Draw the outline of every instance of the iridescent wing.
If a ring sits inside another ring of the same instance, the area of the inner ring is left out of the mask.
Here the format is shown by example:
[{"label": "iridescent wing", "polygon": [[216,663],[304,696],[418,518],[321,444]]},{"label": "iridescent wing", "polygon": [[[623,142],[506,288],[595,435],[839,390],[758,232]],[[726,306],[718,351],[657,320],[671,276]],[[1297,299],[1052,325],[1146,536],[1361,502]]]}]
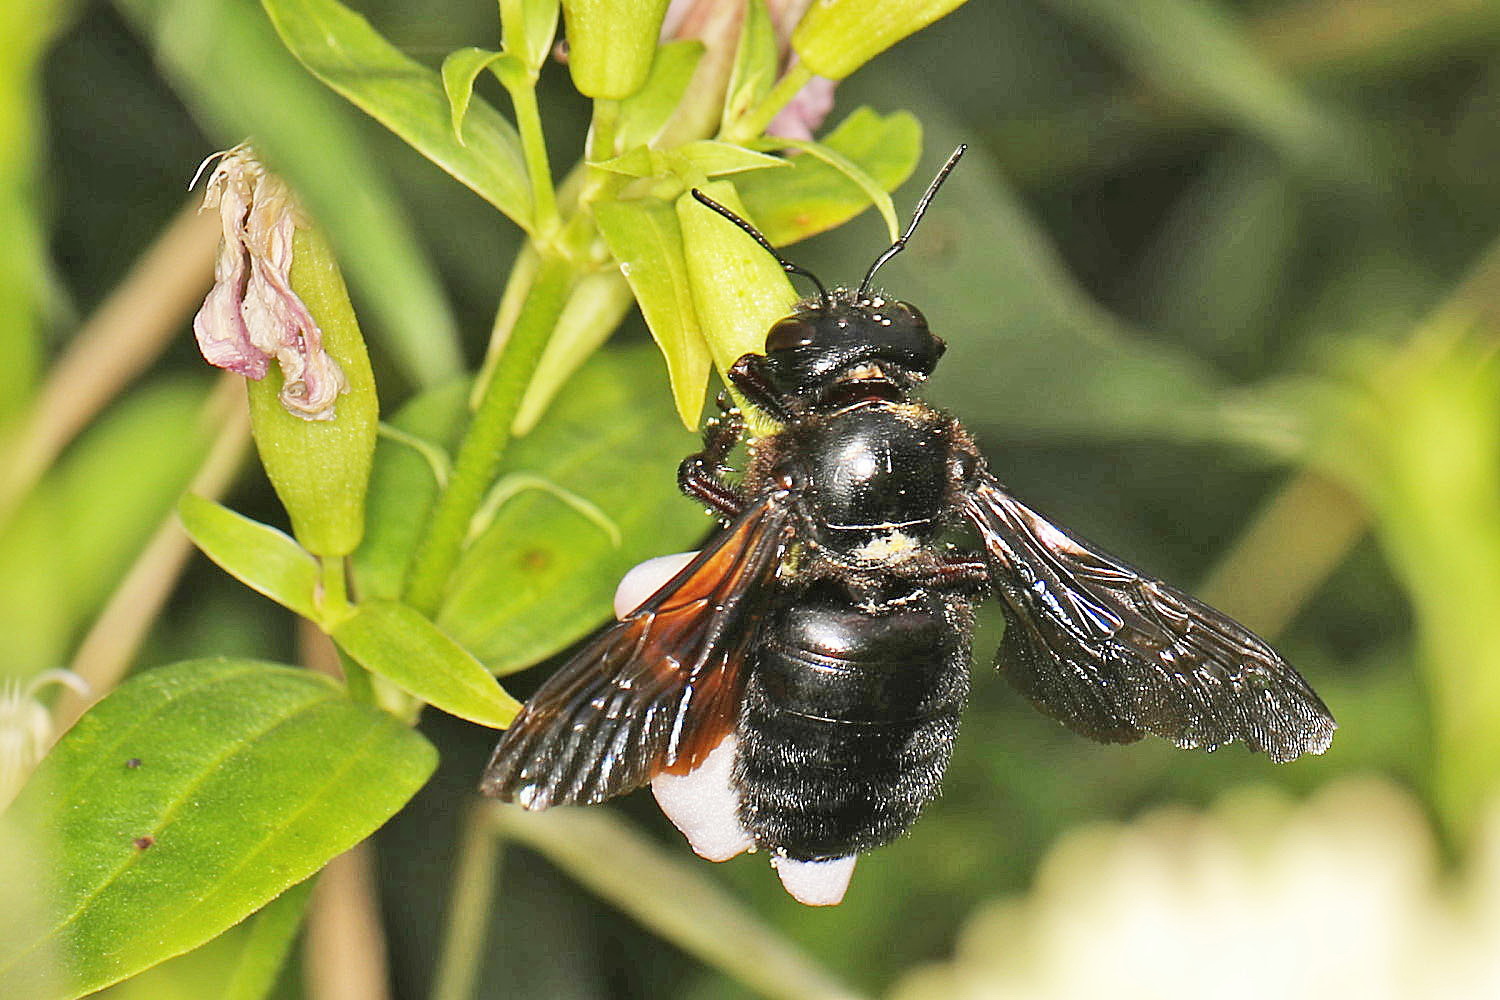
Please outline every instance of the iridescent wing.
[{"label": "iridescent wing", "polygon": [[1060,529],[1015,499],[986,474],[965,499],[965,512],[977,527],[986,548],[995,591],[1002,600],[1007,625],[997,659],[1001,670],[1038,707],[1079,733],[1106,742],[1131,742],[1150,732],[1185,748],[1214,748],[1237,740],[1279,762],[1328,749],[1336,725],[1325,705],[1303,678],[1265,642],[1235,621],[1177,589],[1141,573]]},{"label": "iridescent wing", "polygon": [[743,512],[692,561],[639,608],[589,642],[536,692],[501,739],[481,780],[481,792],[534,809],[563,804],[592,804],[639,787],[660,772],[685,773],[702,761],[736,723],[741,693],[741,666],[756,635],[791,522],[785,495],[775,495]]}]

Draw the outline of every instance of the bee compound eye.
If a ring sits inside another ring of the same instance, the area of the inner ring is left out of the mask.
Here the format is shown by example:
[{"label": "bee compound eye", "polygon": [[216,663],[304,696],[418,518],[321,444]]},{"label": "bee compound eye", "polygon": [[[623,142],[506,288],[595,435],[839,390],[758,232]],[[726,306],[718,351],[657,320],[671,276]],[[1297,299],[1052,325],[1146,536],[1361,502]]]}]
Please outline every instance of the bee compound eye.
[{"label": "bee compound eye", "polygon": [[767,336],[765,346],[767,354],[806,347],[812,343],[814,334],[813,324],[804,319],[794,316],[782,319],[773,325]]},{"label": "bee compound eye", "polygon": [[899,301],[893,304],[894,310],[898,312],[904,312],[910,323],[917,328],[928,329],[928,324],[924,315],[917,307],[908,302]]}]

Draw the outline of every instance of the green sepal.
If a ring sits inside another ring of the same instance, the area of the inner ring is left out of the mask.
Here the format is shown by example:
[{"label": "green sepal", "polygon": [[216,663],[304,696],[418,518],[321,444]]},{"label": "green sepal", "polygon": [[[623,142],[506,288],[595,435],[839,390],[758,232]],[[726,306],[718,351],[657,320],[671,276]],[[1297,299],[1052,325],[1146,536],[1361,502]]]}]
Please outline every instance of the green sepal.
[{"label": "green sepal", "polygon": [[774,29],[764,0],[747,0],[743,22],[721,116],[721,134],[727,133],[736,121],[768,94],[776,78],[779,60]]},{"label": "green sepal", "polygon": [[294,535],[305,549],[319,556],[343,556],[355,550],[363,533],[365,496],[379,419],[375,382],[358,324],[331,249],[315,229],[299,227],[294,238],[290,284],[322,330],[323,347],[342,369],[349,388],[337,398],[332,420],[307,420],[289,413],[279,400],[284,378],[274,365],[264,379],[247,383],[253,434],[264,468],[291,520]]},{"label": "green sepal", "polygon": [[[799,297],[778,262],[738,226],[696,201],[689,192],[678,198],[676,209],[681,229],[688,282],[703,333],[717,367],[724,372],[744,353],[763,353],[767,329],[786,314]],[[754,224],[756,220],[746,211],[733,184],[724,180],[703,185],[705,195]]]},{"label": "green sepal", "polygon": [[656,198],[632,201],[600,203],[594,210],[599,229],[629,284],[649,328],[667,364],[672,393],[678,415],[689,429],[697,429],[712,360],[699,323],[688,278],[682,233],[675,207]]},{"label": "green sepal", "polygon": [[616,138],[616,148],[628,150],[635,146],[650,145],[658,138],[681,103],[705,51],[703,43],[696,40],[681,40],[667,43],[659,47],[647,81],[639,91],[621,103]]},{"label": "green sepal", "polygon": [[533,80],[550,55],[559,15],[559,0],[500,0],[503,50],[517,56]]},{"label": "green sepal", "polygon": [[962,5],[966,0],[822,0],[812,5],[792,35],[791,46],[801,59],[815,74],[834,80],[841,80],[879,53]]}]

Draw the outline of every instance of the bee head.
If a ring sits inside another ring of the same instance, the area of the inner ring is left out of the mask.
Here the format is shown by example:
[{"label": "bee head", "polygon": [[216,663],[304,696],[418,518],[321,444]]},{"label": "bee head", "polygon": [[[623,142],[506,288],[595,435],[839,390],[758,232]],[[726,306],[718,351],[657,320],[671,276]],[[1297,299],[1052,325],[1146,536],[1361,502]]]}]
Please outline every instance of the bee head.
[{"label": "bee head", "polygon": [[769,371],[781,389],[797,396],[816,396],[832,385],[852,379],[888,381],[902,392],[931,374],[945,349],[944,341],[932,334],[922,313],[909,303],[840,288],[824,298],[808,299],[796,312],[773,325],[767,336],[765,348]]}]

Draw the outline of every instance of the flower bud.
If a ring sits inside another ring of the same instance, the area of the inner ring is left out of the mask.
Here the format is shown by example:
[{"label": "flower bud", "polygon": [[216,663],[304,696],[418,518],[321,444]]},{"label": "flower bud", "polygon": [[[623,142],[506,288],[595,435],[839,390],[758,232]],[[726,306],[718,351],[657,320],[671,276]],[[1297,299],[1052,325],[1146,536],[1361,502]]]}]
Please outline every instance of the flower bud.
[{"label": "flower bud", "polygon": [[286,185],[264,168],[244,144],[224,155],[211,178],[206,206],[220,209],[225,238],[216,269],[217,282],[193,324],[206,360],[247,376],[252,431],[263,466],[290,518],[295,538],[312,554],[332,557],[350,554],[363,536],[365,499],[379,419],[376,390],[364,343],[334,256],[319,232],[307,223]]},{"label": "flower bud", "polygon": [[568,48],[568,64],[576,89],[589,98],[621,100],[637,92],[646,81],[651,68],[668,0],[564,0],[563,10]]},{"label": "flower bud", "polygon": [[816,75],[841,81],[874,56],[960,6],[966,0],[815,0],[792,36],[792,48]]}]

